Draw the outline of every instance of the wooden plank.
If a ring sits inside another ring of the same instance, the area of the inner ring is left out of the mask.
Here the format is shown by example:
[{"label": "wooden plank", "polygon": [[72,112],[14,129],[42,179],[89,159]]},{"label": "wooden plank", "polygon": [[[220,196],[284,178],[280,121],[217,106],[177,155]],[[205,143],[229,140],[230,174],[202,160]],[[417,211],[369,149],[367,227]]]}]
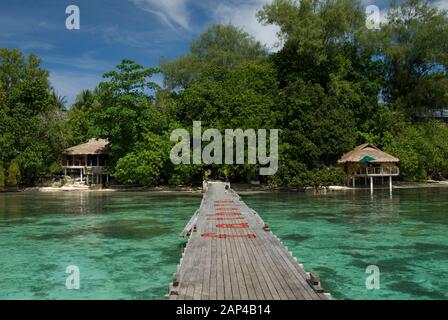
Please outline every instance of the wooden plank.
[{"label": "wooden plank", "polygon": [[190,220],[184,228],[180,234],[180,237],[184,237],[188,235],[191,231],[193,227],[197,220],[198,216],[199,208],[193,215]]},{"label": "wooden plank", "polygon": [[211,260],[212,250],[212,242],[207,240],[206,245],[206,246],[205,269],[203,274],[201,299],[204,300],[209,300],[210,298],[210,291],[211,271],[211,267],[212,258]]},{"label": "wooden plank", "polygon": [[210,285],[209,292],[210,300],[216,300],[217,298],[217,239],[211,239],[211,260],[210,281]]},{"label": "wooden plank", "polygon": [[[197,261],[198,251],[200,251],[201,250],[199,246],[197,241],[192,241],[194,239],[195,235],[193,235],[191,240],[192,245],[191,250],[191,255],[187,257],[190,261],[189,265],[189,269],[184,271],[189,274],[186,278],[186,282],[185,286],[187,287],[185,294],[184,299],[189,300],[193,299],[195,290],[195,283],[197,276]],[[186,254],[188,254],[187,251]]]},{"label": "wooden plank", "polygon": [[[291,262],[289,257],[293,258],[281,243],[275,238],[271,234],[266,237],[271,245],[270,250],[277,258],[277,259],[282,266],[285,271],[285,275],[288,275],[288,279],[289,283],[294,284],[298,284],[296,290],[301,294],[296,298],[306,300],[313,299],[314,291],[308,284],[303,276],[296,270],[300,267],[296,262],[297,268],[295,268]],[[278,246],[281,245],[281,247]]]},{"label": "wooden plank", "polygon": [[272,283],[272,287],[277,291],[277,296],[274,296],[274,299],[286,300],[293,293],[287,292],[286,284],[283,280],[281,276],[281,272],[278,267],[272,259],[270,255],[266,253],[266,247],[263,242],[260,236],[263,231],[261,228],[256,228],[257,232],[257,240],[259,241],[254,241],[254,252],[258,263],[263,265],[269,278],[268,285]]},{"label": "wooden plank", "polygon": [[[224,299],[228,300],[232,300],[233,296],[231,279],[231,275],[229,265],[229,259],[228,255],[232,253],[227,252],[226,241],[226,239],[217,239],[220,241],[223,266],[224,288]],[[214,232],[222,232],[216,228]]]},{"label": "wooden plank", "polygon": [[[241,238],[239,243],[244,253],[243,258],[243,265],[245,265],[248,272],[245,277],[251,279],[251,284],[253,285],[254,295],[249,298],[253,299],[273,299],[273,296],[270,292],[263,275],[264,271],[261,265],[255,261],[253,253],[252,248],[249,242],[255,241],[253,239]],[[249,228],[246,233],[252,233],[252,230]],[[242,214],[244,218],[247,219],[247,215]]]},{"label": "wooden plank", "polygon": [[[327,299],[326,295],[315,292],[307,282],[308,275],[278,239],[269,231],[263,230],[264,221],[247,206],[233,190],[225,190],[223,183],[209,183],[207,192],[204,196],[195,218],[190,219],[187,229],[196,225],[197,231],[191,235],[183,256],[178,272],[179,286],[171,290],[176,290],[179,295],[170,295],[168,299],[235,299],[239,300],[254,299]],[[247,228],[218,228],[216,224],[240,224],[247,223]],[[218,211],[234,213],[233,214],[212,216]],[[248,238],[246,234],[256,234],[256,238]],[[202,237],[206,232],[211,237]],[[241,216],[236,216],[234,212],[240,212]],[[221,233],[224,237],[215,237]]]},{"label": "wooden plank", "polygon": [[178,295],[177,299],[179,300],[183,300],[185,299],[188,287],[188,279],[191,273],[187,271],[191,266],[192,264],[193,252],[190,256],[190,250],[192,245],[191,242],[191,237],[185,248],[180,268],[178,272],[179,276],[179,282]]},{"label": "wooden plank", "polygon": [[[276,277],[288,298],[289,299],[304,299],[302,292],[302,288],[296,285],[296,279],[291,275],[291,271],[284,262],[282,257],[278,253],[272,246],[269,237],[271,237],[271,233],[264,230],[262,228],[265,224],[257,215],[253,215],[254,219],[260,220],[257,222],[260,227],[258,234],[263,243],[262,252],[267,260],[271,262],[271,267],[277,270]],[[282,254],[289,254],[286,250]],[[272,237],[274,240],[276,239]]]},{"label": "wooden plank", "polygon": [[192,299],[196,300],[200,300],[202,295],[204,271],[206,263],[206,254],[207,246],[205,242],[201,241],[202,244],[199,249],[198,249],[200,253],[196,260],[195,265],[193,272],[194,273],[193,284],[194,290]]},{"label": "wooden plank", "polygon": [[217,299],[220,300],[224,300],[225,295],[224,294],[224,281],[223,262],[222,247],[222,243],[221,239],[215,239],[217,244],[217,250],[216,254],[217,260]]},{"label": "wooden plank", "polygon": [[[265,247],[266,249],[265,254],[271,258],[274,261],[278,271],[277,278],[281,278],[279,281],[288,297],[288,299],[305,299],[305,296],[303,292],[305,290],[300,284],[297,280],[292,274],[292,270],[287,267],[283,260],[281,256],[285,253],[283,252],[280,253],[276,251],[276,248],[272,247],[269,242]],[[267,231],[261,230],[259,236],[267,241],[270,241],[266,239],[270,236],[263,234]]]},{"label": "wooden plank", "polygon": [[256,300],[272,299],[272,294],[271,296],[267,289],[265,294],[261,284],[263,281],[262,276],[257,267],[256,262],[250,259],[250,248],[247,242],[253,239],[248,239],[240,238],[239,241],[243,258],[242,264],[243,268],[247,273],[244,274],[245,279],[247,279],[247,283],[251,283],[247,286],[249,294],[249,298]]},{"label": "wooden plank", "polygon": [[274,284],[271,280],[270,274],[266,269],[265,265],[258,255],[258,251],[256,247],[257,245],[257,241],[258,235],[257,238],[251,240],[246,242],[247,248],[249,255],[249,259],[252,259],[253,264],[256,268],[257,275],[259,275],[259,282],[263,292],[264,296],[269,300],[271,299],[276,300],[280,300],[280,296]]},{"label": "wooden plank", "polygon": [[[305,272],[294,259],[288,251],[276,237],[270,232],[263,231],[265,232],[260,234],[269,242],[270,246],[268,246],[273,255],[277,257],[279,263],[282,264],[285,271],[285,275],[287,275],[290,283],[299,283],[299,290],[301,294],[297,299],[313,299],[314,294],[314,290],[308,285],[307,280],[308,276]],[[260,221],[264,226],[264,223],[261,218],[257,216]],[[294,281],[295,278],[298,281]],[[290,278],[293,276],[294,278]]]},{"label": "wooden plank", "polygon": [[[228,239],[228,243],[232,252],[232,270],[236,276],[232,278],[235,279],[237,289],[239,294],[236,298],[234,293],[234,299],[244,300],[248,300],[248,295],[245,278],[244,277],[243,270],[240,264],[240,260],[241,258],[237,246],[237,242],[239,238]],[[230,233],[232,235],[240,235],[234,228]]]}]

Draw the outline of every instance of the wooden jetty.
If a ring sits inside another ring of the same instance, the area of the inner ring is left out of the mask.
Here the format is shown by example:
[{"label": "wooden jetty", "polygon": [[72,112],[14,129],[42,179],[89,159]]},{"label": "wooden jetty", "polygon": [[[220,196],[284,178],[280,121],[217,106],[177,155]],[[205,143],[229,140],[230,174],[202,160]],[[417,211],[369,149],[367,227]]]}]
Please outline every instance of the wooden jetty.
[{"label": "wooden jetty", "polygon": [[180,235],[190,237],[182,256],[181,261],[170,285],[170,290],[166,297],[171,300],[325,300],[330,299],[330,294],[324,292],[316,275],[307,273],[282,243],[270,230],[257,213],[246,205],[227,183],[220,182],[209,182],[200,207],[193,216]]}]

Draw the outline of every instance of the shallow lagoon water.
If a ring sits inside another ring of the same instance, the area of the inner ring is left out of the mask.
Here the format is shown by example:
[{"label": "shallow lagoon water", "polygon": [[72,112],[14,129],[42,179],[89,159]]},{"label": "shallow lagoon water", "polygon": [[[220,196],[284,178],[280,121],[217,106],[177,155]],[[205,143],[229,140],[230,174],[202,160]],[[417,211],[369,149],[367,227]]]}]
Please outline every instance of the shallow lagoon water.
[{"label": "shallow lagoon water", "polygon": [[[199,195],[158,195],[136,192],[123,193],[119,192],[76,192],[72,193],[36,193],[0,194],[0,299],[162,299],[167,292],[169,283],[179,261],[181,248],[185,242],[177,236],[198,206],[201,199]],[[387,191],[377,190],[372,199],[368,191],[336,192],[317,196],[299,193],[246,195],[242,198],[261,215],[275,233],[304,265],[306,270],[318,273],[326,290],[331,292],[335,299],[448,299],[448,188],[396,189],[391,199]],[[66,290],[66,267],[71,265],[79,266],[81,288],[77,290]],[[366,268],[371,264],[380,268],[380,290],[366,290]]]},{"label": "shallow lagoon water", "polygon": [[[0,263],[2,270],[0,277],[0,299],[161,299],[168,292],[168,285],[179,261],[181,247],[183,242],[178,236],[189,217],[193,214],[200,202],[200,196],[154,196],[143,193],[81,193],[73,193],[0,195]],[[80,290],[67,290],[65,284],[69,274],[65,273],[66,267],[72,265],[78,266],[80,270]]]},{"label": "shallow lagoon water", "polygon": [[[312,196],[285,194],[270,195],[268,199],[263,196],[253,196],[247,199],[247,203],[260,212],[273,231],[302,263],[307,271],[314,271],[320,276],[323,288],[332,293],[334,299],[448,299],[448,189],[439,188],[407,189],[395,190],[391,199],[388,191],[376,190],[372,198],[369,191],[361,191]],[[380,273],[380,290],[367,290],[366,285],[366,268],[371,265],[378,266]]]}]

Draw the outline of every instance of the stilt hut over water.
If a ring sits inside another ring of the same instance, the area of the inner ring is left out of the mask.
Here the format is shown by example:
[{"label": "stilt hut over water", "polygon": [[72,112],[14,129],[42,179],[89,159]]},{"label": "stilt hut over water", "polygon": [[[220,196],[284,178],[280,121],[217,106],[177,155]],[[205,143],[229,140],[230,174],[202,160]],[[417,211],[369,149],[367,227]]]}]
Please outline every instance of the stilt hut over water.
[{"label": "stilt hut over water", "polygon": [[65,175],[79,175],[81,182],[85,182],[87,184],[92,184],[103,185],[103,178],[105,178],[108,184],[108,174],[107,169],[109,158],[109,142],[105,139],[98,139],[94,138],[85,143],[64,150],[62,158],[62,164]]},{"label": "stilt hut over water", "polygon": [[372,144],[368,143],[364,144],[360,145],[342,156],[342,158],[338,161],[338,165],[343,168],[351,180],[353,187],[356,187],[356,180],[363,179],[366,183],[368,178],[370,181],[370,187],[373,191],[373,185],[374,179],[379,179],[383,180],[388,177],[390,189],[392,189],[392,178],[395,176],[399,176],[400,171],[398,165],[400,160],[397,158],[381,150]]}]

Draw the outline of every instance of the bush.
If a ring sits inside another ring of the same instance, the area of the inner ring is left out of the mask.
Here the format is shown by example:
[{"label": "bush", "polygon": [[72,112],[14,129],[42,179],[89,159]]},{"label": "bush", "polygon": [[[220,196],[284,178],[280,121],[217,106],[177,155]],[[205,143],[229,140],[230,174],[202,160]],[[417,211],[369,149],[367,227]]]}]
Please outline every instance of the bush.
[{"label": "bush", "polygon": [[162,157],[160,153],[149,150],[144,150],[140,152],[133,152],[118,160],[115,170],[114,176],[119,181],[123,183],[130,184],[154,185],[158,183],[160,179],[160,173],[163,166]]},{"label": "bush", "polygon": [[312,187],[316,188],[327,187],[333,185],[343,185],[348,180],[345,172],[338,168],[327,167],[310,170],[302,163],[295,160],[290,160],[280,165],[279,172],[275,175],[269,178],[269,185],[272,187],[278,187],[285,186],[289,188],[299,189],[303,189],[306,187]]},{"label": "bush", "polygon": [[11,162],[8,171],[8,185],[12,187],[16,187],[19,184],[20,180],[20,167],[18,162],[14,160],[14,161]]},{"label": "bush", "polygon": [[400,159],[401,178],[406,181],[420,181],[428,178],[439,179],[448,176],[448,127],[434,121],[428,121],[428,122],[416,125],[408,125],[401,130],[395,138],[389,138],[384,147],[385,151],[390,153]]},{"label": "bush", "polygon": [[162,172],[166,165],[167,161],[169,161],[167,149],[168,145],[167,142],[155,134],[150,133],[145,136],[144,142],[138,144],[136,150],[119,159],[116,166],[113,175],[120,182],[128,184],[140,184],[148,186],[152,185],[156,185],[161,182]]},{"label": "bush", "polygon": [[319,188],[326,187],[334,185],[343,185],[347,181],[347,177],[344,171],[338,168],[319,168],[321,169],[316,169],[310,172],[310,185],[315,188]]},{"label": "bush", "polygon": [[173,165],[173,169],[168,178],[168,183],[175,186],[184,185],[199,185],[203,179],[204,165],[190,165],[180,164],[178,165]]},{"label": "bush", "polygon": [[6,179],[5,175],[5,171],[3,166],[3,162],[1,160],[0,162],[0,188],[4,188],[5,186]]}]

